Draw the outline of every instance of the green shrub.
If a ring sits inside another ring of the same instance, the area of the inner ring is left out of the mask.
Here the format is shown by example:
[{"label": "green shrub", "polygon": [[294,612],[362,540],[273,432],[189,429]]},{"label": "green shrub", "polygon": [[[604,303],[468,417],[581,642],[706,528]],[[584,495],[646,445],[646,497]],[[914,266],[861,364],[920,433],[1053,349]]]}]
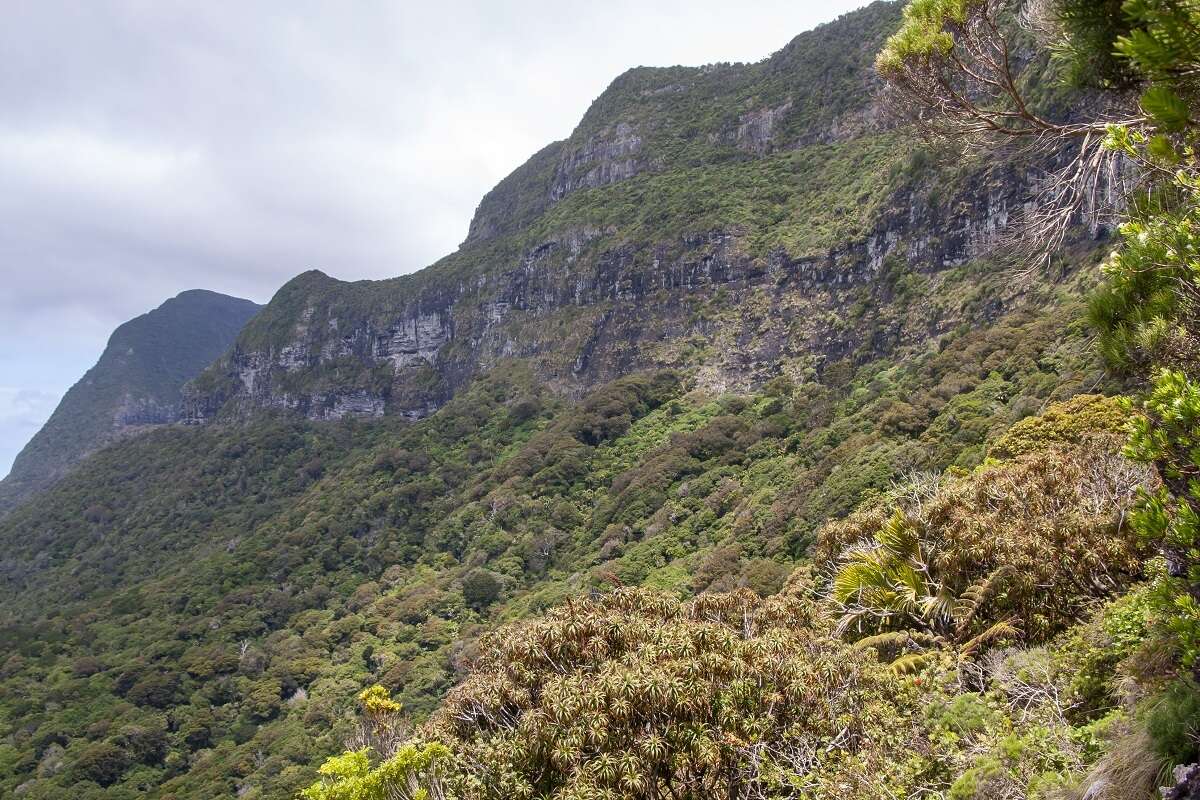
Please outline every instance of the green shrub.
[{"label": "green shrub", "polygon": [[1189,680],[1181,680],[1173,683],[1160,695],[1152,700],[1145,717],[1145,722],[1155,752],[1169,767],[1194,761],[1200,753],[1200,687]]},{"label": "green shrub", "polygon": [[114,743],[106,741],[91,743],[76,757],[72,769],[78,780],[91,781],[106,787],[118,781],[131,762],[127,753]]},{"label": "green shrub", "polygon": [[937,726],[962,736],[966,736],[991,730],[995,728],[1000,716],[981,695],[974,693],[965,693],[956,697],[948,704],[929,712],[930,718]]},{"label": "green shrub", "polygon": [[947,795],[950,800],[987,800],[994,795],[991,784],[1003,776],[1005,771],[1001,763],[993,758],[985,758],[959,776],[951,786]]},{"label": "green shrub", "polygon": [[177,703],[181,699],[182,683],[178,675],[173,673],[154,673],[141,679],[130,688],[127,697],[131,702],[141,705],[146,705],[158,708],[166,708]]},{"label": "green shrub", "polygon": [[464,598],[468,604],[476,609],[480,609],[492,604],[499,598],[503,585],[494,573],[484,569],[474,569],[462,581],[462,590]]},{"label": "green shrub", "polygon": [[1040,414],[1018,421],[989,447],[988,455],[997,458],[1011,458],[1058,445],[1079,445],[1087,435],[1102,434],[1123,434],[1128,427],[1129,415],[1120,398],[1086,394],[1058,403],[1052,403]]},{"label": "green shrub", "polygon": [[1072,675],[1068,691],[1072,718],[1087,720],[1117,706],[1118,665],[1146,641],[1151,629],[1153,614],[1152,586],[1143,585],[1128,594],[1113,601],[1098,612],[1094,619],[1073,629],[1067,638],[1064,646],[1058,649],[1060,668]]}]

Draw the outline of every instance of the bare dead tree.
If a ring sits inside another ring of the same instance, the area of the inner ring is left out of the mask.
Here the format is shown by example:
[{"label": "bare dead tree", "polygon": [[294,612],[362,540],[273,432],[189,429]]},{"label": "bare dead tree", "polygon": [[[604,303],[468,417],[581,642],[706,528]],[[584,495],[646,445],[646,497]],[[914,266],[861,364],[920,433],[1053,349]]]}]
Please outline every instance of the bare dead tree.
[{"label": "bare dead tree", "polygon": [[1061,245],[1071,225],[1082,220],[1097,226],[1114,220],[1136,187],[1138,173],[1120,154],[1104,145],[1110,126],[1136,126],[1145,122],[1132,95],[1110,94],[1081,98],[1092,105],[1086,119],[1054,119],[1041,112],[1027,96],[1027,88],[1045,67],[1045,60],[1035,59],[1035,43],[1058,36],[1051,0],[967,0],[961,19],[949,14],[937,20],[909,20],[876,61],[886,85],[882,98],[892,114],[911,122],[929,140],[979,149],[1016,152],[1030,156],[1030,161],[1050,164],[1029,201],[1014,214],[1005,244],[1016,245],[1020,254],[1047,257]]}]

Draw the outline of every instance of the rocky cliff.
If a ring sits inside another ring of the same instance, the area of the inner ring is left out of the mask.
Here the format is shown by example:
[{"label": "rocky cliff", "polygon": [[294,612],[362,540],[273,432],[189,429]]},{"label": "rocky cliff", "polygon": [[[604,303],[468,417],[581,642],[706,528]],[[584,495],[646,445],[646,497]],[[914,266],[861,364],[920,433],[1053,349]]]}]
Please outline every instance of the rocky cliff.
[{"label": "rocky cliff", "polygon": [[153,310],[116,328],[98,362],[67,392],[46,424],[17,456],[10,474],[0,484],[0,513],[32,493],[54,482],[87,454],[120,437],[152,426],[178,422],[182,414],[181,387],[227,350],[245,324],[261,308],[253,302],[208,291],[194,290],[181,293]]},{"label": "rocky cliff", "polygon": [[[387,281],[344,283],[310,271],[289,282],[238,339],[230,353],[188,388],[186,415],[193,422],[278,408],[316,419],[395,414],[417,419],[433,412],[472,378],[506,357],[529,359],[540,379],[557,391],[575,393],[636,369],[683,368],[712,389],[746,390],[782,372],[798,378],[848,356],[880,355],[905,342],[925,340],[1020,301],[1020,290],[974,305],[964,264],[988,253],[1013,212],[1028,203],[1041,171],[1035,165],[939,163],[903,133],[888,129],[874,99],[873,55],[900,15],[897,4],[878,3],[805,34],[762,63],[631,70],[618,78],[594,103],[570,138],[540,151],[483,198],[461,249],[419,273]],[[904,288],[920,283],[927,302],[909,305]]]}]

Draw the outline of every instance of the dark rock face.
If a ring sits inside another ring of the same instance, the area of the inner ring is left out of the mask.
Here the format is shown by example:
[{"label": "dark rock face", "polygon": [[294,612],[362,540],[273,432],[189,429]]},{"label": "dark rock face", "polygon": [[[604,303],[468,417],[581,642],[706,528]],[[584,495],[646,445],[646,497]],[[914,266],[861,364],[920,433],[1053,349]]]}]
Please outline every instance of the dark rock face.
[{"label": "dark rock face", "polygon": [[786,118],[793,108],[793,103],[789,101],[775,108],[764,108],[739,114],[737,130],[733,138],[738,148],[760,155],[765,153],[771,148],[779,123]]},{"label": "dark rock face", "polygon": [[[660,366],[689,366],[712,388],[746,388],[778,371],[781,358],[816,366],[862,345],[860,332],[831,330],[819,322],[872,292],[889,256],[898,255],[931,274],[982,253],[1027,189],[1020,177],[979,175],[969,191],[925,208],[900,191],[869,231],[815,254],[796,258],[783,249],[755,255],[746,245],[753,232],[731,219],[669,235],[627,236],[618,226],[546,221],[554,209],[588,191],[617,190],[606,202],[641,203],[620,196],[620,188],[642,177],[723,165],[821,142],[842,141],[875,130],[873,56],[898,19],[899,6],[881,2],[796,39],[773,57],[757,64],[629,70],[598,98],[569,139],[543,149],[483,198],[460,252],[414,276],[373,283],[343,284],[311,272],[286,285],[230,354],[187,390],[185,419],[195,422],[267,409],[286,410],[317,419],[389,413],[417,418],[433,412],[473,376],[508,358],[528,358],[551,389],[576,392],[629,371]],[[921,337],[956,319],[921,319]],[[901,330],[882,338],[900,339],[913,334]]]},{"label": "dark rock face", "polygon": [[[955,270],[991,252],[1013,214],[1029,205],[1041,172],[1036,165],[935,163],[876,174],[867,163],[834,173],[826,161],[856,157],[882,163],[909,142],[884,130],[875,98],[874,53],[899,20],[900,4],[878,3],[797,38],[763,63],[628,70],[596,100],[569,139],[545,147],[483,198],[461,250],[419,273],[387,281],[341,283],[315,271],[299,276],[283,288],[224,358],[187,389],[184,416],[189,423],[279,409],[317,419],[391,414],[417,419],[434,411],[470,380],[505,359],[527,359],[550,390],[573,394],[637,369],[681,368],[712,390],[745,390],[782,372],[801,374],[854,354],[861,359],[934,338],[954,326],[993,317],[1020,297],[1019,288],[967,313],[959,306],[911,303],[895,285],[900,272],[919,275],[932,289],[963,278]],[[759,247],[784,222],[805,245]],[[741,205],[721,206],[719,193],[737,190]],[[759,213],[774,204],[785,210],[773,218]],[[787,207],[784,200],[806,192],[809,199]],[[856,171],[873,176],[870,186],[856,180]],[[806,223],[823,235],[805,237]]]},{"label": "dark rock face", "polygon": [[125,435],[153,426],[179,422],[183,413],[181,387],[229,348],[243,326],[261,308],[253,302],[202,290],[186,291],[154,310],[118,327],[96,365],[66,393],[53,415],[16,458],[12,471],[0,484],[0,513],[25,497],[53,483],[87,454]]},{"label": "dark rock face", "polygon": [[[780,360],[802,361],[815,368],[864,347],[879,355],[903,343],[930,338],[968,319],[934,309],[909,308],[907,326],[885,332],[828,324],[858,300],[882,305],[892,301],[886,273],[895,259],[937,282],[942,274],[992,250],[1011,213],[1028,201],[1035,172],[1002,167],[978,172],[951,197],[930,198],[936,189],[897,191],[869,234],[809,257],[794,257],[779,249],[759,258],[746,254],[743,232],[734,228],[689,234],[667,241],[618,243],[598,230],[565,229],[469,280],[437,272],[374,284],[341,284],[324,277],[300,289],[287,338],[264,347],[243,340],[218,367],[220,392],[198,386],[189,391],[185,413],[191,421],[203,421],[223,413],[245,414],[260,409],[290,410],[317,419],[389,413],[418,418],[433,412],[471,377],[507,358],[530,359],[550,387],[572,393],[636,370],[660,367],[695,367],[701,383],[717,390],[745,390],[778,374]],[[371,294],[371,304],[387,311],[340,315],[358,291]]]},{"label": "dark rock face", "polygon": [[634,127],[627,122],[620,122],[611,128],[588,138],[583,145],[573,148],[564,154],[557,168],[549,193],[550,199],[556,201],[579,189],[603,186],[633,177],[646,168],[646,161],[641,156],[643,140]]}]

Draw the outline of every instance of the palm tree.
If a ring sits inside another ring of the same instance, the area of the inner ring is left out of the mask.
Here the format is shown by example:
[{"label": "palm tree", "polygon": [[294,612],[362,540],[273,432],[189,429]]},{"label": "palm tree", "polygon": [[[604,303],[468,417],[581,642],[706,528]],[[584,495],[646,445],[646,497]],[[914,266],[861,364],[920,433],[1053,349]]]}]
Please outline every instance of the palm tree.
[{"label": "palm tree", "polygon": [[[842,609],[837,628],[838,634],[875,632],[855,643],[860,648],[872,647],[882,652],[904,653],[890,662],[893,670],[902,673],[917,670],[927,663],[930,648],[953,650],[960,660],[972,657],[985,644],[1018,633],[1010,617],[985,626],[980,613],[1006,576],[1007,568],[998,568],[957,594],[933,572],[917,532],[899,508],[876,534],[873,541],[850,547],[842,556],[842,563],[833,580],[831,598]],[[925,652],[903,652],[913,647]]]}]

